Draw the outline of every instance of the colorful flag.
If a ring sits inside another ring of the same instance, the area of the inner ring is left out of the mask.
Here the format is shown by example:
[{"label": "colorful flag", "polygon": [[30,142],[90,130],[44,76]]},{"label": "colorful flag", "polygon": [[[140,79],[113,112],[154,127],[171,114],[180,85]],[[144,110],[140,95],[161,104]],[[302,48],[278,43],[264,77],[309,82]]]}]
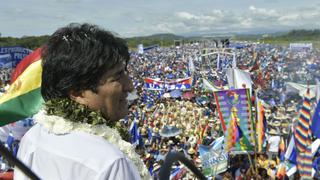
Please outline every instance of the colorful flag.
[{"label": "colorful flag", "polygon": [[285,147],[286,149],[285,144],[283,137],[282,136],[280,141],[279,148],[280,156],[280,160],[282,163],[285,159],[285,154],[286,150]]},{"label": "colorful flag", "polygon": [[10,87],[4,95],[0,97],[0,115],[1,113],[0,122],[0,126],[1,126],[29,117],[34,114],[38,112],[42,105],[43,101],[40,90],[41,84],[42,69],[41,62],[41,48],[39,48],[22,60],[17,66],[15,71],[12,76],[11,83]]},{"label": "colorful flag", "polygon": [[[285,158],[287,160],[288,160],[286,164],[287,166],[286,174],[289,176],[290,176],[296,172],[297,170],[297,151],[295,147],[294,138],[294,136],[292,136],[289,144],[286,151]],[[317,152],[320,145],[320,139],[318,139],[314,141],[311,146],[311,150],[312,150],[311,154],[312,158]]]},{"label": "colorful flag", "polygon": [[309,147],[307,147],[305,151],[297,154],[297,165],[301,179],[312,179],[312,173],[313,165],[312,167],[313,162],[312,159],[313,161],[312,153],[310,145]]},{"label": "colorful flag", "polygon": [[299,153],[304,152],[308,149],[307,148],[312,144],[311,136],[312,138],[310,125],[311,113],[311,108],[310,101],[311,103],[309,88],[304,98],[303,105],[300,111],[300,114],[297,126],[296,126],[294,134],[295,134],[295,139],[296,147]]},{"label": "colorful flag", "polygon": [[257,98],[256,102],[257,106],[256,110],[257,114],[257,124],[256,126],[257,136],[258,152],[262,152],[263,150],[263,145],[265,141],[265,136],[267,124],[266,120],[264,116],[264,108],[262,104],[261,100],[258,99],[258,97],[255,98]]},{"label": "colorful flag", "polygon": [[234,148],[236,144],[238,142],[240,142],[240,140],[243,136],[243,135],[242,131],[238,125],[237,111],[236,108],[232,108],[231,120],[229,123],[229,126],[227,130],[226,143],[226,151],[228,151],[232,150],[233,146]]},{"label": "colorful flag", "polygon": [[[253,151],[253,145],[255,144],[254,123],[252,119],[253,118],[251,108],[251,103],[249,94],[248,89],[236,89],[232,90],[214,92],[214,96],[217,103],[217,107],[222,127],[227,143],[231,143],[228,147],[234,147],[231,151],[238,151],[237,154],[246,151]],[[227,140],[235,138],[234,135],[237,135],[238,139],[240,137],[240,141],[236,141],[236,146],[233,144],[235,141],[229,141]],[[239,111],[235,114],[231,111],[235,109]],[[234,134],[235,131],[239,134]]]},{"label": "colorful flag", "polygon": [[281,162],[278,168],[276,176],[278,179],[284,179],[286,174],[286,165],[282,162]]},{"label": "colorful flag", "polygon": [[310,103],[311,101],[310,94],[310,90],[308,89],[306,94],[304,98],[303,105],[300,111],[300,114],[297,126],[296,126],[294,134],[295,134],[295,140],[297,151],[297,166],[302,180],[303,179],[311,179],[312,177],[312,152],[311,147],[312,143],[311,126],[310,127],[311,119],[311,107]]}]

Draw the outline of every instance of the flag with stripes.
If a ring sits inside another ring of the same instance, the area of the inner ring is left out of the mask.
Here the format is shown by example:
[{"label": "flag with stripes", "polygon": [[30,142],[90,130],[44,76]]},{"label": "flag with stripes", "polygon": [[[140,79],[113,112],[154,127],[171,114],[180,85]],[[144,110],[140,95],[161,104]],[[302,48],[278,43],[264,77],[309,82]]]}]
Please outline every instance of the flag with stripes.
[{"label": "flag with stripes", "polygon": [[307,149],[312,143],[311,136],[312,138],[310,125],[311,113],[311,101],[309,89],[308,89],[306,94],[304,98],[303,105],[300,111],[300,115],[299,117],[297,126],[296,126],[294,134],[295,134],[295,139],[296,147],[299,152],[305,152]]},{"label": "flag with stripes", "polygon": [[286,147],[284,140],[284,139],[282,136],[280,141],[279,148],[280,156],[280,160],[282,163],[285,159]]},{"label": "flag with stripes", "polygon": [[40,90],[41,84],[42,67],[41,64],[41,48],[39,48],[30,54],[21,61],[17,66],[11,78],[11,83],[10,87],[5,94],[0,97],[0,115],[1,113],[0,122],[0,127],[10,123],[29,117],[38,112],[42,105],[43,101]]},{"label": "flag with stripes", "polygon": [[299,118],[298,123],[296,126],[294,134],[295,136],[295,141],[297,152],[297,166],[302,180],[303,179],[311,179],[312,177],[312,154],[311,147],[312,143],[311,120],[311,105],[310,90],[308,89],[306,94],[304,98],[303,105],[300,111],[300,114]]},{"label": "flag with stripes", "polygon": [[[237,112],[232,112],[231,117],[231,122],[230,120],[229,126],[227,131],[226,144],[226,150],[229,151],[235,146],[237,142],[239,142],[243,135],[242,131],[238,125],[237,120],[237,116],[234,114]],[[231,110],[234,111],[236,110]]]},{"label": "flag with stripes", "polygon": [[265,141],[265,136],[267,124],[266,120],[264,116],[264,109],[261,100],[258,99],[258,97],[256,97],[257,99],[257,109],[256,107],[257,115],[257,122],[256,126],[257,134],[258,152],[262,152],[263,150],[263,145]]}]

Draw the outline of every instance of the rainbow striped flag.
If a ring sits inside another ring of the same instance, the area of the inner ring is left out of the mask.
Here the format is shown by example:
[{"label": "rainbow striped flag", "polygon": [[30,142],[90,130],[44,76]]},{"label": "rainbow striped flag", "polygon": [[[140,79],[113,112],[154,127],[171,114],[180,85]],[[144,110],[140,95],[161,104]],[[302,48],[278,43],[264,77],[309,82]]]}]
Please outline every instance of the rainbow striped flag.
[{"label": "rainbow striped flag", "polygon": [[312,142],[311,138],[312,136],[312,132],[310,127],[311,120],[310,122],[311,116],[311,101],[309,89],[308,89],[306,94],[304,98],[303,105],[300,111],[300,114],[297,126],[296,126],[294,134],[295,134],[296,142],[295,140],[297,150],[300,152],[305,152],[310,145],[311,147]]},{"label": "rainbow striped flag", "polygon": [[229,122],[229,126],[227,130],[227,135],[226,140],[227,138],[226,145],[226,150],[229,151],[233,149],[231,148],[234,148],[237,142],[241,141],[240,140],[243,136],[242,130],[240,128],[237,122],[237,116],[232,113],[231,116],[231,121]]},{"label": "rainbow striped flag", "polygon": [[[251,109],[251,103],[249,89],[235,89],[231,90],[226,90],[214,92],[213,94],[217,103],[217,108],[219,115],[223,132],[224,132],[226,142],[231,143],[226,149],[230,150],[237,153],[247,153],[247,151],[254,151],[255,139],[255,124],[253,120],[253,117]],[[235,141],[234,137],[235,138],[240,140]],[[238,138],[232,136],[237,136],[238,132]],[[236,143],[234,146],[234,141]]]},{"label": "rainbow striped flag", "polygon": [[297,166],[302,180],[303,179],[312,179],[312,154],[311,149],[312,141],[311,136],[312,138],[311,131],[311,105],[310,90],[308,89],[306,94],[304,98],[303,105],[300,111],[300,114],[297,126],[296,126],[294,134],[295,136],[295,141],[297,152]]},{"label": "rainbow striped flag", "polygon": [[285,138],[281,137],[280,144],[279,143],[280,159],[281,162],[277,170],[277,174],[276,175],[278,179],[284,179],[286,174],[286,170],[285,159],[286,148],[285,144],[284,139]]},{"label": "rainbow striped flag", "polygon": [[284,162],[281,162],[277,170],[276,178],[277,177],[279,179],[284,179],[286,174],[286,164],[285,166]]},{"label": "rainbow striped flag", "polygon": [[313,159],[312,151],[311,147],[308,147],[305,152],[297,154],[297,165],[301,179],[312,179]]},{"label": "rainbow striped flag", "polygon": [[267,124],[266,119],[264,117],[264,109],[261,100],[258,99],[258,97],[255,98],[257,98],[256,102],[257,106],[256,110],[257,112],[257,125],[256,123],[257,136],[258,152],[262,152],[263,150],[263,145],[265,141],[265,136]]},{"label": "rainbow striped flag", "polygon": [[284,139],[282,136],[280,141],[279,148],[280,156],[280,160],[282,163],[285,159],[286,148],[285,144]]},{"label": "rainbow striped flag", "polygon": [[40,90],[41,84],[42,69],[41,62],[41,48],[39,48],[26,57],[17,65],[16,69],[11,78],[11,84],[9,89],[0,98],[0,127],[10,123],[29,117],[34,114],[38,112],[42,105],[43,101]]}]

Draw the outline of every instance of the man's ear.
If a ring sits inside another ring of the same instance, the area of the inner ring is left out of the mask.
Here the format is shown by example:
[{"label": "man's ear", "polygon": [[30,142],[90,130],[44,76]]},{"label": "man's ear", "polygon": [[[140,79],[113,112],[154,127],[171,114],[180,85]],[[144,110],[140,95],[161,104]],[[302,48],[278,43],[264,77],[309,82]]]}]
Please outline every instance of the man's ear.
[{"label": "man's ear", "polygon": [[87,102],[86,97],[84,91],[77,91],[71,90],[69,93],[69,95],[70,99],[75,101],[80,104],[86,104]]}]

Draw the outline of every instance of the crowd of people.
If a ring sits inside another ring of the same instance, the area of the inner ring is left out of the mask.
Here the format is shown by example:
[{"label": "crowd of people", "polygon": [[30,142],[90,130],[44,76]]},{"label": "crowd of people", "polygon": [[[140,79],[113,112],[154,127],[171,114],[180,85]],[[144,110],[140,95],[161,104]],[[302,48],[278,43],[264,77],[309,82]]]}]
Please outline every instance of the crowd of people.
[{"label": "crowd of people", "polygon": [[[262,151],[247,152],[238,154],[229,153],[228,167],[225,171],[207,178],[216,179],[276,179],[278,170],[282,161],[280,157],[281,145],[281,138],[288,145],[295,124],[298,118],[303,99],[298,93],[289,91],[286,82],[293,82],[303,84],[316,84],[316,79],[320,79],[320,50],[316,49],[299,51],[292,51],[286,47],[255,43],[246,44],[243,48],[230,50],[235,53],[235,59],[231,56],[203,55],[204,49],[223,51],[223,48],[218,48],[200,43],[185,44],[178,47],[158,47],[139,54],[133,50],[127,56],[124,43],[117,38],[113,39],[113,46],[120,46],[110,50],[120,56],[111,56],[118,59],[110,65],[100,63],[92,64],[88,59],[76,61],[70,69],[58,63],[56,68],[49,62],[56,60],[56,46],[60,45],[68,49],[59,49],[62,53],[61,58],[70,52],[74,52],[68,58],[78,57],[76,53],[67,48],[73,48],[74,43],[84,43],[77,38],[96,38],[101,36],[94,34],[98,29],[84,25],[80,27],[71,27],[58,31],[50,42],[48,50],[45,55],[46,62],[44,70],[47,74],[42,90],[46,104],[45,112],[41,111],[34,117],[37,123],[49,128],[49,132],[43,131],[42,126],[34,126],[25,138],[19,156],[35,170],[43,171],[40,166],[31,163],[29,158],[36,152],[38,156],[36,160],[41,161],[50,154],[50,161],[54,162],[56,158],[58,164],[69,163],[74,163],[69,157],[67,161],[54,153],[65,153],[77,157],[67,148],[82,147],[86,145],[94,146],[88,142],[82,146],[75,142],[68,145],[64,144],[77,137],[58,136],[68,133],[86,138],[92,143],[97,140],[81,133],[90,131],[81,129],[65,107],[79,108],[76,118],[82,113],[91,116],[82,122],[90,123],[90,128],[106,123],[97,115],[92,116],[93,112],[74,104],[70,100],[83,104],[94,110],[103,108],[102,115],[111,118],[122,118],[117,124],[120,135],[130,142],[148,170],[149,175],[155,179],[159,179],[159,172],[167,154],[172,151],[181,152],[194,163],[197,168],[202,169],[202,164],[199,149],[200,145],[209,147],[224,135],[219,114],[219,109],[212,92],[204,87],[204,79],[210,82],[220,90],[225,89],[228,85],[226,69],[231,67],[236,59],[237,68],[250,73],[253,82],[252,95],[256,94],[263,101],[265,119],[267,123],[266,130],[266,139]],[[98,163],[86,162],[105,170],[101,172],[93,172],[83,164],[77,164],[84,172],[83,177],[95,174],[111,177],[116,177],[117,173],[115,168],[120,167],[124,172],[122,178],[143,176],[143,170],[138,168],[139,172],[134,172],[133,166],[142,166],[130,152],[126,154],[133,162],[129,161],[108,145],[102,145],[99,139],[100,146],[95,145],[94,153],[101,153],[97,148],[107,148],[118,157],[125,160],[121,162],[116,159],[108,160],[95,154],[91,157],[99,162],[103,160],[117,162],[110,170]],[[107,89],[106,84],[123,88],[126,93],[134,89],[133,94],[137,97],[130,100],[129,114],[123,109],[110,106],[108,102],[104,102],[94,97],[94,93],[103,91],[100,97],[108,96],[111,91],[115,97],[121,96],[114,89]],[[172,90],[167,89],[151,90],[145,86],[145,78],[150,78],[164,82],[168,82],[191,77],[191,88],[186,89]],[[176,163],[172,170],[179,173],[172,173],[172,179],[192,179],[196,177],[181,163]],[[44,116],[48,119],[57,121],[70,128],[68,122],[62,119],[54,119],[53,116],[60,116],[66,119],[71,118],[72,124],[72,129],[62,129],[42,120]],[[110,82],[108,72],[104,70],[94,70],[98,68],[116,68],[116,81],[119,80],[120,84],[113,84],[112,75]],[[47,139],[51,139],[52,150],[44,151],[40,146],[45,145]],[[56,77],[57,73],[61,75],[71,70],[79,74],[65,78],[61,76]],[[99,73],[107,73],[103,80],[105,88],[97,90],[101,85]],[[32,138],[36,137],[38,132],[43,134],[44,139],[37,139],[41,143],[37,145]],[[45,171],[41,177],[59,177],[53,172]],[[75,69],[84,68],[86,62],[90,64],[85,73]],[[97,45],[97,49],[91,56],[104,56],[98,53],[101,47]],[[125,74],[123,64],[127,63],[128,74]],[[286,178],[298,178],[298,172]],[[255,104],[256,96],[251,96],[251,103]],[[129,74],[134,87],[130,87],[128,76]],[[319,150],[314,154],[314,160],[320,155]],[[73,172],[62,171],[71,177]],[[92,152],[82,150],[79,155]],[[39,150],[30,151],[30,145]],[[107,41],[101,40],[107,46],[111,46]],[[94,72],[94,76],[83,77]],[[314,178],[320,177],[318,170]],[[54,100],[67,97],[68,100]],[[313,110],[316,105],[315,100],[312,104]],[[75,30],[78,34],[73,34],[69,32]],[[15,135],[15,130],[10,130],[11,134]],[[101,32],[105,37],[110,35]],[[56,150],[57,146],[64,150]],[[24,177],[20,173],[16,177]],[[84,80],[78,82],[78,77]],[[79,51],[76,46],[73,50]],[[253,105],[252,112],[256,110]],[[56,136],[50,135],[52,131]],[[2,134],[8,134],[7,130]]]},{"label": "crowd of people", "polygon": [[[166,153],[170,151],[181,151],[197,165],[201,169],[201,162],[197,150],[199,145],[209,145],[219,137],[223,135],[215,101],[212,93],[203,88],[202,78],[207,79],[217,87],[227,86],[227,80],[225,70],[230,63],[220,69],[216,69],[217,56],[201,56],[202,50],[209,47],[204,47],[200,45],[189,44],[180,47],[162,48],[147,51],[143,55],[134,54],[129,68],[140,99],[136,100],[131,107],[131,113],[128,118],[130,122],[138,119],[141,138],[137,147],[142,157],[154,176],[157,176],[158,168],[163,161]],[[289,141],[294,125],[297,121],[303,98],[297,94],[290,93],[286,88],[286,82],[293,82],[305,84],[314,84],[320,73],[320,54],[319,50],[299,51],[292,51],[288,48],[262,44],[253,44],[236,51],[236,57],[238,68],[249,71],[254,82],[254,92],[259,88],[258,96],[265,102],[265,116],[267,123],[267,139],[264,145],[265,149],[259,154],[254,163],[259,169],[259,175],[262,179],[275,178],[280,162],[279,150],[281,138]],[[193,74],[194,82],[192,89],[192,97],[163,97],[163,91],[147,91],[144,86],[144,78],[151,77],[165,81],[171,79],[185,78],[191,75],[188,68],[189,59],[192,59],[196,68]],[[244,177],[258,177],[257,174],[252,174],[248,157],[237,155],[230,162],[231,167],[222,175],[228,179]],[[172,136],[160,135],[161,130],[165,132],[168,126],[178,128],[182,132],[178,135],[172,134]],[[203,103],[199,102],[202,96],[205,99]],[[237,161],[243,157],[245,161]],[[312,105],[315,109],[316,100]]]},{"label": "crowd of people", "polygon": [[10,68],[11,69],[7,68],[2,68],[4,69],[0,69],[0,95],[1,95],[8,89],[10,80],[11,74],[14,70]]}]

